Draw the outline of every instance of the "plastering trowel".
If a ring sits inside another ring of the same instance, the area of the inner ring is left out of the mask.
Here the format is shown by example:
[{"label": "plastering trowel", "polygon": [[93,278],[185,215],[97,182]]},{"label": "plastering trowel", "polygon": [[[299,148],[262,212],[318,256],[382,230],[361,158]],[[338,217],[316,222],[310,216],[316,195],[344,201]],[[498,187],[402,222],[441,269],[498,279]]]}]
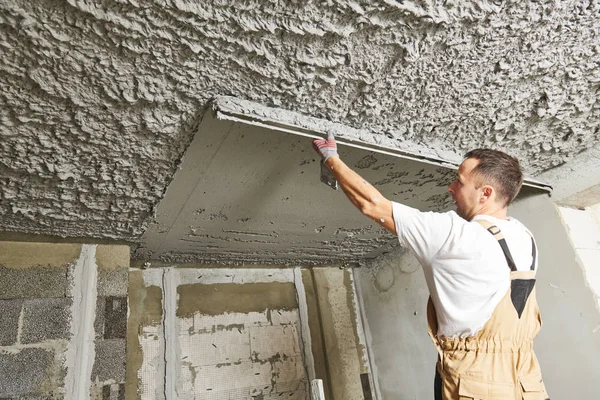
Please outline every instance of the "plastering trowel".
[{"label": "plastering trowel", "polygon": [[335,190],[337,190],[339,186],[337,181],[329,169],[328,169],[323,160],[321,160],[320,165],[321,165],[320,178],[321,182],[325,183],[328,186],[334,189]]}]

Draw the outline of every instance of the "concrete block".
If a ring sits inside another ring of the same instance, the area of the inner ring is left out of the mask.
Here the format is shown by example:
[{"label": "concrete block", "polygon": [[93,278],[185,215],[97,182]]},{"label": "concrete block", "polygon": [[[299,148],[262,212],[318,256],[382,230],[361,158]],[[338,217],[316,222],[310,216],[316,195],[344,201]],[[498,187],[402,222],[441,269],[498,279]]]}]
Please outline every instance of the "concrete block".
[{"label": "concrete block", "polygon": [[104,338],[107,339],[126,338],[127,326],[127,297],[118,297],[110,296],[105,298],[104,325]]},{"label": "concrete block", "polygon": [[125,382],[126,354],[126,339],[108,339],[96,341],[95,351],[96,353],[94,364],[92,371],[92,382],[97,379],[101,382],[112,380],[118,383]]},{"label": "concrete block", "polygon": [[127,296],[128,290],[128,268],[121,268],[113,270],[99,269],[98,272],[98,296]]},{"label": "concrete block", "polygon": [[0,300],[0,346],[8,346],[16,343],[20,316],[23,302],[20,298],[15,300]]},{"label": "concrete block", "polygon": [[66,339],[70,337],[71,304],[72,300],[69,298],[61,299],[33,299],[24,301],[23,309],[24,315],[21,343],[35,343],[50,339]]},{"label": "concrete block", "polygon": [[55,298],[64,297],[68,295],[69,282],[67,276],[67,266],[59,267],[38,267],[23,269],[8,268],[0,264],[0,299],[31,298]]},{"label": "concrete block", "polygon": [[40,392],[40,385],[47,377],[47,372],[51,367],[54,357],[53,353],[45,349],[37,348],[26,348],[17,353],[8,353],[0,352],[0,396],[7,398],[18,396],[21,398],[27,398],[23,395],[30,395]]}]

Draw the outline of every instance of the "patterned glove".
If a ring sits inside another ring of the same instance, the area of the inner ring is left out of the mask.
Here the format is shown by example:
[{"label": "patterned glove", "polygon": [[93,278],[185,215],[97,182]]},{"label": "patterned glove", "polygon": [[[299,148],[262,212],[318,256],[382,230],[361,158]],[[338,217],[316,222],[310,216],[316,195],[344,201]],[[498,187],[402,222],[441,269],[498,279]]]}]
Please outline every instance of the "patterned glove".
[{"label": "patterned glove", "polygon": [[327,139],[317,139],[313,140],[312,144],[315,151],[321,155],[323,163],[332,156],[338,155],[336,142],[333,133],[329,132]]}]

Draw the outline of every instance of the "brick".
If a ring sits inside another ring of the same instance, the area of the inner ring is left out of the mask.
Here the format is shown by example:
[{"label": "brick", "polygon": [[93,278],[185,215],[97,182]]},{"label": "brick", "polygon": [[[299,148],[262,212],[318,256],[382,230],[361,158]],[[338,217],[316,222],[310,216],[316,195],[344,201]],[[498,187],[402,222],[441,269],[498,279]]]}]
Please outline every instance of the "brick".
[{"label": "brick", "polygon": [[51,339],[66,339],[70,337],[71,304],[72,300],[67,297],[62,299],[37,299],[25,300],[23,307],[24,316],[23,321],[23,327],[21,339],[21,343],[36,343]]},{"label": "brick", "polygon": [[126,343],[125,339],[107,339],[96,341],[96,346],[95,350],[96,354],[94,364],[92,371],[92,381],[97,381],[104,382],[110,380],[120,383],[125,381],[126,351]]},{"label": "brick", "polygon": [[23,303],[22,299],[17,299],[15,300],[0,300],[0,346],[7,346],[15,344],[17,339],[19,320]]},{"label": "brick", "polygon": [[15,396],[22,398],[26,395],[38,393],[40,385],[47,377],[47,371],[49,370],[54,359],[53,353],[47,350],[38,348],[26,348],[17,353],[4,353],[0,352],[0,396],[7,398]]},{"label": "brick", "polygon": [[68,293],[69,284],[67,276],[67,266],[63,267],[38,267],[23,269],[13,269],[0,265],[0,299],[33,298],[56,298],[65,297]]},{"label": "brick", "polygon": [[105,298],[104,327],[104,338],[107,339],[126,338],[127,326],[127,297],[115,297],[111,296]]}]

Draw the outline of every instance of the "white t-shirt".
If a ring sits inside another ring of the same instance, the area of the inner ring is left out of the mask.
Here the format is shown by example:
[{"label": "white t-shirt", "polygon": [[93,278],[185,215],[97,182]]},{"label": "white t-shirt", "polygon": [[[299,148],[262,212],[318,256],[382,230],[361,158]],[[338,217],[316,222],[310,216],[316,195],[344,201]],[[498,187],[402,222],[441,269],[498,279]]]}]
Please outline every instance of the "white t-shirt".
[{"label": "white t-shirt", "polygon": [[533,259],[532,254],[532,240],[526,227],[515,219],[502,220],[490,216],[478,215],[470,222],[460,217],[454,211],[443,213],[425,212],[393,202],[393,215],[400,244],[413,252],[421,264],[438,319],[438,335],[449,337],[466,337],[476,334],[490,318],[496,306],[505,295],[510,285],[510,269],[497,239],[475,220],[484,219],[499,227],[505,238],[511,254],[518,270],[530,270]]}]

